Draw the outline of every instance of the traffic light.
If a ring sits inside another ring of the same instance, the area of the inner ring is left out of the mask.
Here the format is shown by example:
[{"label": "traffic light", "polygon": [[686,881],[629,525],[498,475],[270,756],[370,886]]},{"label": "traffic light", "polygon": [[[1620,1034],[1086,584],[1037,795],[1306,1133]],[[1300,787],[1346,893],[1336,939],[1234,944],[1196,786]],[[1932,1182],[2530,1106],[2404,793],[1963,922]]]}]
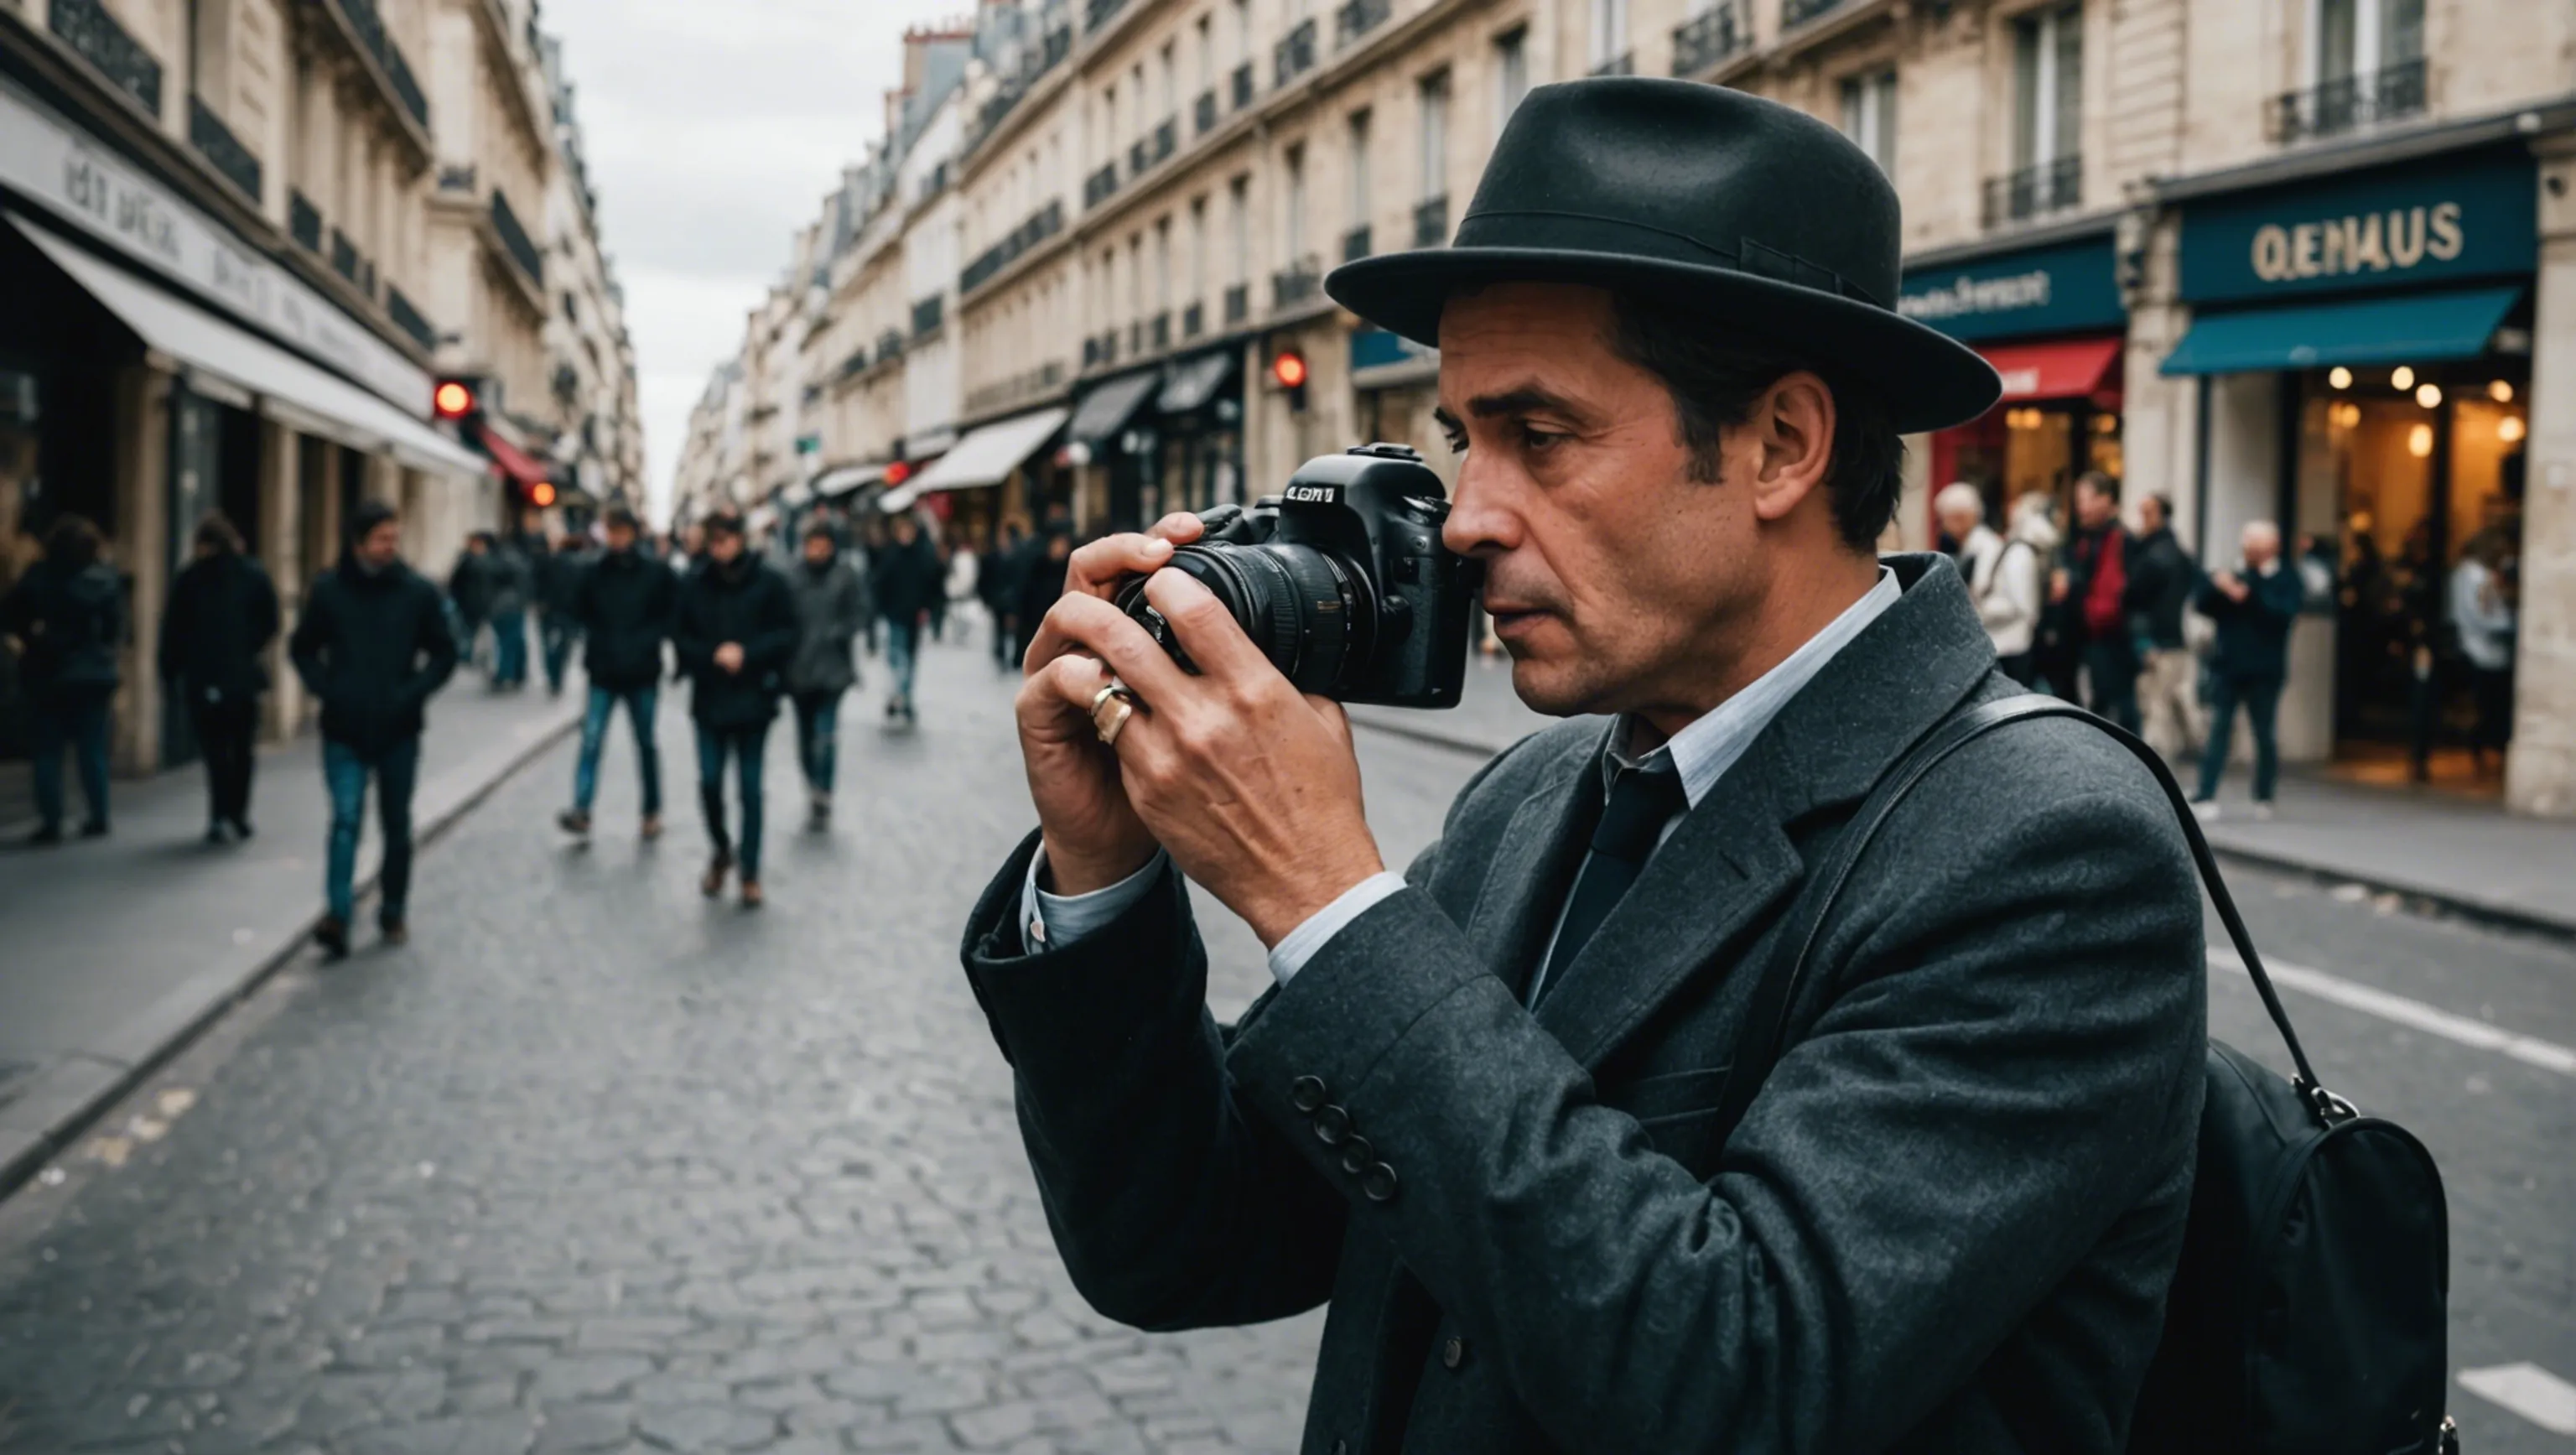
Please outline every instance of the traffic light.
[{"label": "traffic light", "polygon": [[1273,357],[1270,370],[1273,380],[1286,395],[1292,412],[1301,413],[1307,408],[1306,390],[1308,367],[1302,353],[1294,349],[1285,349]]},{"label": "traffic light", "polygon": [[552,482],[540,480],[528,486],[528,499],[533,506],[541,509],[551,507],[556,504],[558,497],[558,490]]},{"label": "traffic light", "polygon": [[464,381],[449,378],[438,383],[433,394],[434,418],[443,421],[454,421],[463,419],[477,410],[478,402],[474,389]]},{"label": "traffic light", "polygon": [[909,479],[913,471],[908,462],[898,460],[890,463],[885,467],[883,478],[885,484],[890,487],[899,486]]}]

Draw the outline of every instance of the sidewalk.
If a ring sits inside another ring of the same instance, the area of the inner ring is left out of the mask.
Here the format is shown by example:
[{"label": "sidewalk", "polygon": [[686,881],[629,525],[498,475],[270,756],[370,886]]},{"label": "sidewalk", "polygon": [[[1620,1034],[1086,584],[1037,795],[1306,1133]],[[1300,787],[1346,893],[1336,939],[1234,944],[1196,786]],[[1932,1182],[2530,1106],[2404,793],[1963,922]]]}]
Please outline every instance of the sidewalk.
[{"label": "sidewalk", "polygon": [[[2273,822],[2255,822],[2246,814],[2241,774],[2232,776],[2221,798],[2233,814],[2205,827],[2207,839],[2221,856],[2429,900],[2459,915],[2576,940],[2576,825],[2510,816],[2497,806],[2444,794],[2352,784],[2286,770]],[[1447,713],[1364,707],[1351,709],[1352,720],[1379,729],[1478,754],[1491,754],[1554,721],[1525,707],[1511,691],[1507,658],[1471,658],[1461,706]]]},{"label": "sidewalk", "polygon": [[[316,734],[262,752],[253,801],[254,840],[228,849],[204,846],[205,804],[202,772],[194,766],[112,786],[113,837],[35,851],[15,838],[0,847],[0,1192],[24,1178],[92,1115],[303,946],[319,916],[328,807]],[[416,842],[428,840],[578,722],[578,683],[558,702],[537,691],[495,698],[468,672],[433,699],[414,814]],[[372,795],[358,869],[361,893],[373,887],[380,853]]]}]

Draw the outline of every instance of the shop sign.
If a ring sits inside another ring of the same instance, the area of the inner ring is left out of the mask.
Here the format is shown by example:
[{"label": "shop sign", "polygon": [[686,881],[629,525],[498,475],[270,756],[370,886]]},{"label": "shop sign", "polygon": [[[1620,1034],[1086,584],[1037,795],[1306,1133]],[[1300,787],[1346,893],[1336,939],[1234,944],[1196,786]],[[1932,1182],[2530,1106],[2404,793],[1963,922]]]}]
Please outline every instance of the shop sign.
[{"label": "shop sign", "polygon": [[0,84],[0,184],[135,261],[227,306],[232,312],[308,352],[418,418],[429,417],[432,377],[304,283],[242,243],[233,234],[13,88]]},{"label": "shop sign", "polygon": [[2527,153],[2501,152],[2471,158],[2443,157],[2186,206],[2181,231],[2181,297],[2192,302],[2232,301],[2325,292],[2419,286],[2530,272],[2536,267],[2536,164]]},{"label": "shop sign", "polygon": [[2115,278],[2112,240],[2106,235],[1979,260],[1961,266],[1906,271],[1898,302],[1899,313],[1966,341],[2020,335],[2116,329],[2124,325],[2125,309]]}]

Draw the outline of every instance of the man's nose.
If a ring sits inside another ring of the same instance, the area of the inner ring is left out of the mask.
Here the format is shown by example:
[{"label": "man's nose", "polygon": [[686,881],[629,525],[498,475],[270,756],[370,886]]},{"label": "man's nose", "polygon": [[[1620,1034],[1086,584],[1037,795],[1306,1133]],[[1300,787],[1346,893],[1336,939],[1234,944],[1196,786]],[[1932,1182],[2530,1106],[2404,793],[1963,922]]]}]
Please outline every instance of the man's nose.
[{"label": "man's nose", "polygon": [[1464,556],[1493,553],[1511,548],[1518,543],[1519,519],[1507,506],[1508,493],[1470,456],[1463,460],[1442,535],[1444,546],[1453,553]]}]

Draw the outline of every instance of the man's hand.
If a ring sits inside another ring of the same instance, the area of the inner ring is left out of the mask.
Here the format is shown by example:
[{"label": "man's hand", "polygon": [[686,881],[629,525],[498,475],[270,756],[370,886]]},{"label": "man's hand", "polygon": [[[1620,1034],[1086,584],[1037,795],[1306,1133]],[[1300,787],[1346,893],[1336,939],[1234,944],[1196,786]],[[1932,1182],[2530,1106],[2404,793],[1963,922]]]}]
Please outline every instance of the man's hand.
[{"label": "man's hand", "polygon": [[[1207,589],[1177,571],[1162,570],[1148,582],[1147,593],[1202,674],[1187,675],[1145,631],[1099,594],[1068,594],[1051,613],[1038,638],[1077,641],[1130,685],[1142,702],[1114,749],[1123,796],[1138,821],[1186,873],[1243,917],[1265,944],[1274,946],[1301,922],[1384,866],[1364,818],[1359,775],[1346,718],[1337,703],[1297,693]],[[1074,717],[1087,735],[1090,700],[1105,679],[1101,667],[1087,664],[1032,676],[1023,697],[1052,690],[1059,719]]]},{"label": "man's hand", "polygon": [[727,642],[718,646],[713,654],[713,662],[720,669],[730,674],[739,672],[744,662],[744,649],[739,643]]}]

